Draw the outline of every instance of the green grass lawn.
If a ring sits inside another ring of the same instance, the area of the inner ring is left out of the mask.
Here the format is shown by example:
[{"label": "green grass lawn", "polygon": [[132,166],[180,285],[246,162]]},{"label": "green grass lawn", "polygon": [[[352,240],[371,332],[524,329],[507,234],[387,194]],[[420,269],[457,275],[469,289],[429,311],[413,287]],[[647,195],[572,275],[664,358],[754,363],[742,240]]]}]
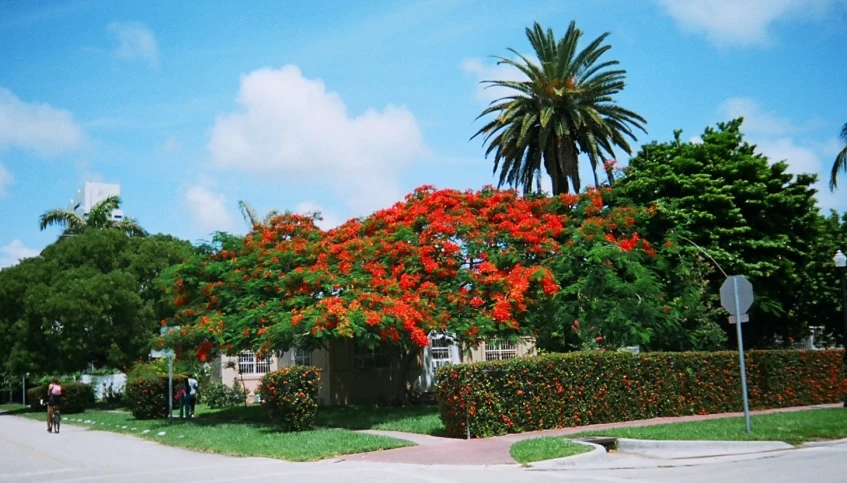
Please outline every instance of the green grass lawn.
[{"label": "green grass lawn", "polygon": [[592,448],[586,445],[578,444],[561,437],[544,437],[521,441],[512,445],[510,449],[510,454],[515,461],[524,464],[539,461],[570,456],[590,451]]},{"label": "green grass lawn", "polygon": [[[321,429],[303,432],[283,433],[266,424],[196,419],[189,421],[176,419],[172,425],[163,420],[138,421],[128,413],[108,412],[95,410],[77,414],[63,415],[62,425],[79,425],[94,429],[129,434],[165,444],[195,450],[238,456],[251,456],[275,458],[292,461],[312,461],[341,455],[412,446],[413,443],[396,439],[360,433],[342,429]],[[26,411],[17,414],[34,419],[46,421],[46,413]]]},{"label": "green grass lawn", "polygon": [[[316,425],[320,427],[356,430],[367,429],[398,431],[439,436],[448,436],[441,421],[437,406],[392,407],[376,406],[329,406],[318,408]],[[268,423],[268,415],[266,409],[260,405],[239,406],[225,409],[213,410],[198,404],[196,414],[200,419],[264,423]]]},{"label": "green grass lawn", "polygon": [[839,439],[847,437],[847,409],[838,408],[834,409],[821,409],[751,416],[752,435],[746,435],[744,419],[735,417],[693,422],[674,423],[645,427],[583,432],[572,436],[573,438],[598,435],[638,439],[661,440],[746,440],[754,441],[765,440],[783,441],[792,444],[798,444],[809,441],[832,439]]}]

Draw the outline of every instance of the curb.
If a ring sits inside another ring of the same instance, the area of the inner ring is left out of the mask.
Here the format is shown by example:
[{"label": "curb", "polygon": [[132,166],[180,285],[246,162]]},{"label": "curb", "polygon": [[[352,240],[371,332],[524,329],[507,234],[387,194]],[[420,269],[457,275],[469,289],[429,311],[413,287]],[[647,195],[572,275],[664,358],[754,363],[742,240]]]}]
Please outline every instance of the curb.
[{"label": "curb", "polygon": [[598,464],[605,460],[607,456],[607,452],[604,446],[593,443],[575,440],[570,440],[571,442],[592,447],[594,449],[588,452],[561,458],[540,461],[526,464],[533,469],[553,469],[580,465],[593,464]]},{"label": "curb", "polygon": [[779,441],[695,441],[643,440],[620,438],[617,444],[617,450],[622,453],[629,453],[659,459],[678,459],[749,454],[794,449],[795,446]]}]

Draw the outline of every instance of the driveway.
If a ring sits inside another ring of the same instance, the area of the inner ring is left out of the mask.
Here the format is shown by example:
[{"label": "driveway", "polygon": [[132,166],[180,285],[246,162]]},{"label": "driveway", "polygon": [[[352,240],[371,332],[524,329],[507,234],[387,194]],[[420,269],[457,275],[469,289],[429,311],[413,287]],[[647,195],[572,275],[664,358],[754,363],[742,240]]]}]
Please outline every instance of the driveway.
[{"label": "driveway", "polygon": [[513,465],[469,466],[455,465],[423,465],[332,460],[313,463],[294,463],[258,458],[240,458],[192,452],[128,436],[65,425],[59,435],[47,433],[45,424],[23,418],[0,414],[0,481],[7,483],[39,481],[63,482],[204,482],[260,481],[269,479],[302,483],[334,481],[376,483],[401,481],[405,483],[480,482],[490,483],[567,481],[582,482],[707,482],[715,481],[774,482],[813,481],[817,483],[843,482],[847,473],[847,444],[818,447],[769,454],[767,458],[739,461],[703,458],[696,466],[610,470],[604,469],[580,469],[532,470]]}]

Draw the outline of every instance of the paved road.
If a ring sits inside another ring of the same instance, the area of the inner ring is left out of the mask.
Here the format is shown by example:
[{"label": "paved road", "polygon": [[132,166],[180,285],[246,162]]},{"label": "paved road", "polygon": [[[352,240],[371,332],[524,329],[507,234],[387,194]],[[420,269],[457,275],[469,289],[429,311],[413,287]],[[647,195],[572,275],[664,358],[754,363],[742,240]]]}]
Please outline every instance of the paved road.
[{"label": "paved road", "polygon": [[52,483],[114,481],[123,483],[160,482],[218,482],[275,480],[305,483],[332,481],[377,483],[403,481],[407,483],[484,482],[488,483],[569,481],[578,482],[765,482],[769,483],[807,481],[818,483],[841,482],[847,480],[847,444],[774,453],[767,459],[730,462],[704,458],[701,465],[688,467],[608,470],[593,469],[537,470],[508,466],[409,465],[336,460],[313,463],[294,463],[258,458],[238,458],[191,452],[128,436],[65,425],[60,435],[47,433],[44,424],[22,418],[0,414],[0,483],[47,481]]}]

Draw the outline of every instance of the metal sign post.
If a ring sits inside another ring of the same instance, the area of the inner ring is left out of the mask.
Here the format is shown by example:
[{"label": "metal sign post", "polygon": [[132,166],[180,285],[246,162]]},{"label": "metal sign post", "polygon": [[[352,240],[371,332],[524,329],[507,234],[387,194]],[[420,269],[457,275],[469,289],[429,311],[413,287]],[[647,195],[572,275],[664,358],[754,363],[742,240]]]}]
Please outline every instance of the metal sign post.
[{"label": "metal sign post", "polygon": [[730,323],[735,323],[736,327],[740,363],[743,402],[747,435],[752,433],[747,390],[746,368],[743,345],[741,324],[749,319],[746,312],[752,304],[754,299],[752,285],[743,275],[729,276],[721,287],[721,305],[734,316],[730,318]]},{"label": "metal sign post", "polygon": [[172,421],[173,407],[173,365],[174,355],[169,353],[168,358],[168,409],[169,407],[168,415],[168,419],[169,425]]}]

